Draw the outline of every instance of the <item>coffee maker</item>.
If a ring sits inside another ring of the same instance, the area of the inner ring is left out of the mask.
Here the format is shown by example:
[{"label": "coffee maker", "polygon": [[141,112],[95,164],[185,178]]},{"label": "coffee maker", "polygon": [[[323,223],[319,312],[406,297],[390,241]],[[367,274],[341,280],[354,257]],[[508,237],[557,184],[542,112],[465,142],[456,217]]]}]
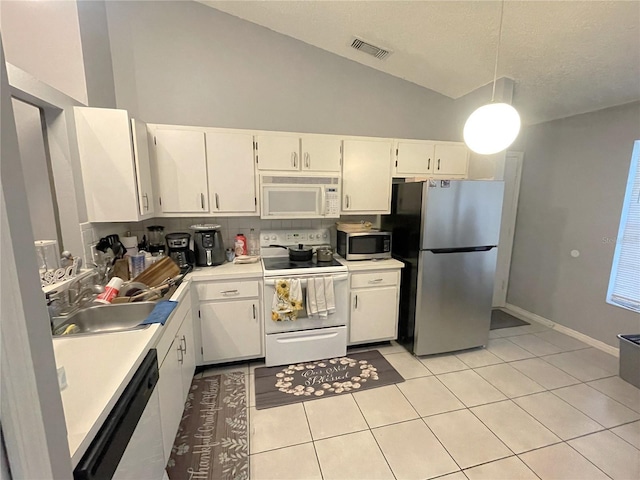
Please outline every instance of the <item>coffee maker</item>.
[{"label": "coffee maker", "polygon": [[194,238],[195,262],[197,266],[210,266],[221,265],[225,260],[225,251],[220,230],[222,226],[215,224],[200,224],[189,227],[195,231]]},{"label": "coffee maker", "polygon": [[180,267],[181,273],[183,273],[191,269],[194,263],[194,253],[189,249],[190,235],[189,233],[184,233],[181,232],[177,233],[170,233],[165,236],[168,248],[168,256]]}]

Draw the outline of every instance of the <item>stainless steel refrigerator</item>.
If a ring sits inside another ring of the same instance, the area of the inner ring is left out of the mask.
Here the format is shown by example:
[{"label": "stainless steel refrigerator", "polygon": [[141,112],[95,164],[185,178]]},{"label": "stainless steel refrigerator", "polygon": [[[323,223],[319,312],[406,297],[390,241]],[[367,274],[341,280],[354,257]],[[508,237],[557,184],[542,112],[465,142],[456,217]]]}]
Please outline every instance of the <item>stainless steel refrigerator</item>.
[{"label": "stainless steel refrigerator", "polygon": [[392,255],[405,264],[402,274],[399,323],[399,340],[417,355],[425,355],[455,351],[486,345],[489,334],[504,188],[504,182],[471,180],[432,180],[423,182],[393,184],[391,214],[381,217],[382,229],[392,231]]}]

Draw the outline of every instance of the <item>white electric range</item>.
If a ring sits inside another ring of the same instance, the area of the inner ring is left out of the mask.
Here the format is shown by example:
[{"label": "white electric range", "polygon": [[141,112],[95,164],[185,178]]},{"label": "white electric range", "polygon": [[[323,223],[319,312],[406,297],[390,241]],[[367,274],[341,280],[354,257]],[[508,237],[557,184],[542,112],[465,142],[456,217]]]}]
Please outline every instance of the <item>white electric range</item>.
[{"label": "white electric range", "polygon": [[[348,308],[348,268],[334,259],[330,262],[318,262],[314,253],[312,260],[303,262],[290,261],[288,249],[280,247],[296,246],[302,244],[306,247],[330,246],[329,230],[325,229],[262,231],[260,237],[261,254],[264,276],[264,299],[265,345],[266,349],[265,360],[267,366],[282,365],[341,356],[346,355]],[[295,321],[274,321],[271,314],[272,302],[276,289],[277,279],[301,279],[303,307]],[[335,313],[329,314],[326,318],[308,317],[306,295],[308,280],[319,277],[331,277],[333,282],[335,303]]]}]

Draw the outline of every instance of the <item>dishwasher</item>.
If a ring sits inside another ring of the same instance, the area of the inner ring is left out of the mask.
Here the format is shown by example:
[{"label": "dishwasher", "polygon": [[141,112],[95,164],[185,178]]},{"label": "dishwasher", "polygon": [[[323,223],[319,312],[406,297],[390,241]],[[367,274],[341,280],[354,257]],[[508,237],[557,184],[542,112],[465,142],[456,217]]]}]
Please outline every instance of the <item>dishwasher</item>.
[{"label": "dishwasher", "polygon": [[166,461],[163,448],[158,390],[155,388],[159,378],[159,373],[156,349],[150,349],[144,359],[85,453],[74,470],[74,480],[119,479],[117,480],[161,479],[165,474]]}]

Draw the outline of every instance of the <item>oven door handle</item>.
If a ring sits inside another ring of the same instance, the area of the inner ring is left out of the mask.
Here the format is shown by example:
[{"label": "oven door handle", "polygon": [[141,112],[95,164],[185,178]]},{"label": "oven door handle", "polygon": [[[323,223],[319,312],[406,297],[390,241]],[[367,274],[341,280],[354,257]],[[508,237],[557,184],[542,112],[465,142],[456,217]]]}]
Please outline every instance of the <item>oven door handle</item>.
[{"label": "oven door handle", "polygon": [[[339,282],[346,281],[348,278],[348,273],[343,273],[345,274],[331,275],[334,283]],[[276,279],[264,279],[264,286],[275,286],[276,282]],[[300,278],[302,287],[306,287],[308,279],[313,277],[307,277],[303,278]],[[295,276],[290,278],[296,278]],[[286,277],[280,277],[283,278],[288,278]],[[321,274],[317,276],[322,276]]]}]

